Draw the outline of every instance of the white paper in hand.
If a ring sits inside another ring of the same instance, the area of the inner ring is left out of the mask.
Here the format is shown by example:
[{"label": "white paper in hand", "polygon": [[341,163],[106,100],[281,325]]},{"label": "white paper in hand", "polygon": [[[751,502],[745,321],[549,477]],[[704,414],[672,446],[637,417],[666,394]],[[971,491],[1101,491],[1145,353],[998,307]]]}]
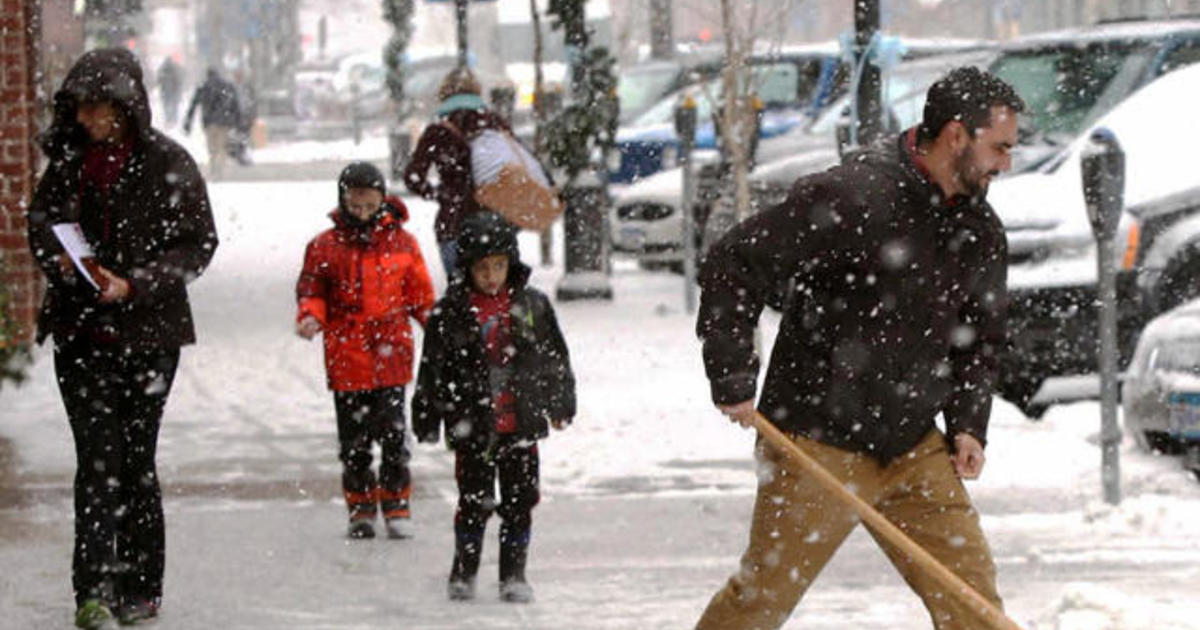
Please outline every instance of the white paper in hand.
[{"label": "white paper in hand", "polygon": [[78,223],[60,223],[52,226],[52,230],[64,249],[84,278],[98,290],[102,289],[90,271],[88,263],[94,264],[95,255],[84,235]]}]

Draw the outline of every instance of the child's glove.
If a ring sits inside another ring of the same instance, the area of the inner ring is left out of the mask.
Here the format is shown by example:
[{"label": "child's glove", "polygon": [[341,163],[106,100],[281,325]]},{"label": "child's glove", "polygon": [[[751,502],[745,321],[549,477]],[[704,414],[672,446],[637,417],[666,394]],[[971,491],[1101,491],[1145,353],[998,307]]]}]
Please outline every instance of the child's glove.
[{"label": "child's glove", "polygon": [[551,426],[556,430],[563,430],[570,424],[571,420],[569,419],[555,419],[551,421]]},{"label": "child's glove", "polygon": [[316,318],[310,315],[305,317],[296,323],[296,334],[307,340],[311,340],[321,329],[321,324]]}]

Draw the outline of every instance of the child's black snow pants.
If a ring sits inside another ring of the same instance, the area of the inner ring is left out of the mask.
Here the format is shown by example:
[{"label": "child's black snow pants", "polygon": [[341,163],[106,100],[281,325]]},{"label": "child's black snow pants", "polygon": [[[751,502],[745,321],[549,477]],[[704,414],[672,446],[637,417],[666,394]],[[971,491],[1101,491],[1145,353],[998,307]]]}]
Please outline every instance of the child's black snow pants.
[{"label": "child's black snow pants", "polygon": [[[459,491],[459,499],[455,519],[456,550],[450,578],[472,578],[478,570],[487,520],[494,510],[502,519],[500,529],[500,578],[502,582],[512,579],[524,580],[526,558],[531,535],[532,511],[540,499],[539,482],[539,457],[536,440],[501,434],[491,448],[477,450],[459,449],[456,454],[456,478]],[[500,490],[500,503],[496,504],[495,491],[498,479]]]},{"label": "child's black snow pants", "polygon": [[[343,465],[342,486],[351,519],[374,519],[379,505],[386,519],[410,517],[409,502],[411,490],[410,453],[405,443],[405,388],[401,386],[359,391],[334,391],[340,448],[339,457]],[[381,446],[381,459],[378,476],[372,471],[372,446],[377,440]]]}]

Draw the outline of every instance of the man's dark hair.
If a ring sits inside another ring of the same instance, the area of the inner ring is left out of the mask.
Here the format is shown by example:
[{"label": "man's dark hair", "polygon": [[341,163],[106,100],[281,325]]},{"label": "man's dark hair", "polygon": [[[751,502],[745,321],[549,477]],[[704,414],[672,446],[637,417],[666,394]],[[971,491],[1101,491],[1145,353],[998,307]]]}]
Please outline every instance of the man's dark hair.
[{"label": "man's dark hair", "polygon": [[1024,112],[1026,105],[1010,85],[998,77],[972,66],[962,66],[954,69],[933,84],[928,90],[922,121],[918,128],[918,142],[928,142],[936,138],[947,123],[957,120],[962,123],[973,138],[977,128],[990,126],[991,107],[1004,106],[1016,113]]}]

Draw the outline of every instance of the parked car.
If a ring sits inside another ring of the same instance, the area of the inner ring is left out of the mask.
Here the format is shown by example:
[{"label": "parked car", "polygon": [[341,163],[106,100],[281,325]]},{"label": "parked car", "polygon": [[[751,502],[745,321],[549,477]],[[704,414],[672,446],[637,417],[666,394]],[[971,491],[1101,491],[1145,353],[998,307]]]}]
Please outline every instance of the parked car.
[{"label": "parked car", "polygon": [[1014,174],[992,182],[989,199],[1004,223],[1008,235],[1011,345],[1003,358],[1000,393],[1034,419],[1056,402],[1097,396],[1099,386],[1061,388],[1069,378],[1077,381],[1096,372],[1096,253],[1082,197],[1079,162],[1080,150],[1093,128],[1108,126],[1126,151],[1125,211],[1121,222],[1118,269],[1120,366],[1128,365],[1141,326],[1153,316],[1200,294],[1200,220],[1194,216],[1200,207],[1200,193],[1189,190],[1200,183],[1193,164],[1192,147],[1200,138],[1200,128],[1188,123],[1200,93],[1200,66],[1189,65],[1200,59],[1200,19],[1121,22],[1020,39],[1006,45],[991,69],[1014,85],[1030,107],[1022,136],[1024,154]]},{"label": "parked car", "polygon": [[665,97],[689,85],[714,78],[721,70],[719,48],[704,48],[691,52],[679,52],[673,60],[653,60],[620,68],[617,89],[620,106],[620,124],[630,123]]},{"label": "parked car", "polygon": [[[1125,432],[1145,449],[1174,455],[1200,448],[1200,300],[1193,300],[1164,313],[1149,322],[1140,336],[1128,368],[1122,378],[1122,417]],[[1193,471],[1200,471],[1200,460],[1193,453],[1184,463]]]},{"label": "parked car", "polygon": [[[747,60],[751,68],[750,79],[756,83],[756,92],[765,107],[759,137],[771,137],[811,121],[812,116],[844,89],[846,74],[837,45],[832,43],[785,49],[776,53],[753,55]],[[678,140],[675,135],[673,116],[676,105],[685,94],[692,97],[697,106],[697,127],[695,147],[699,149],[716,148],[716,140],[713,113],[719,97],[720,79],[712,79],[664,97],[633,121],[618,130],[616,151],[609,166],[610,182],[627,184],[660,171],[677,167]]]},{"label": "parked car", "polygon": [[362,52],[345,55],[326,61],[307,62],[298,68],[296,76],[295,109],[297,117],[303,119],[336,120],[348,120],[356,116],[361,119],[378,119],[383,117],[390,107],[390,103],[385,84],[386,73],[379,52]]},{"label": "parked car", "polygon": [[[844,60],[839,42],[827,42],[774,49],[763,48],[748,57],[757,96],[764,106],[759,135],[760,140],[777,136],[810,124],[845,92],[850,73],[849,65]],[[617,146],[608,165],[610,182],[627,184],[677,165],[678,144],[673,125],[673,112],[678,102],[686,95],[691,95],[697,104],[697,128],[695,147],[701,149],[716,148],[717,138],[713,118],[714,104],[719,102],[720,80],[712,80],[669,95],[618,131]],[[900,57],[907,60],[943,54],[988,48],[991,44],[982,40],[930,39],[894,39]],[[719,62],[712,62],[710,70],[719,71]]]},{"label": "parked car", "polygon": [[[640,180],[617,194],[609,224],[614,251],[638,255],[647,261],[659,253],[663,259],[677,259],[682,236],[681,200],[682,196],[681,169],[673,168]],[[824,111],[812,124],[793,128],[785,133],[760,140],[756,155],[756,165],[750,176],[754,207],[760,208],[779,203],[797,177],[830,167],[839,161],[835,129],[849,109],[849,96],[845,95]],[[963,65],[986,65],[996,51],[985,49],[926,57],[896,64],[884,77],[884,99],[894,110],[899,102],[908,103],[917,92],[923,105],[924,93],[932,82],[952,68]],[[698,224],[697,237],[702,239],[705,231],[715,234],[723,232],[727,225],[718,223],[707,225],[714,199],[710,191],[716,184],[717,152],[700,150],[694,157],[700,188],[695,210]],[[916,124],[922,108],[909,105],[892,116],[892,125],[896,130]]]}]

